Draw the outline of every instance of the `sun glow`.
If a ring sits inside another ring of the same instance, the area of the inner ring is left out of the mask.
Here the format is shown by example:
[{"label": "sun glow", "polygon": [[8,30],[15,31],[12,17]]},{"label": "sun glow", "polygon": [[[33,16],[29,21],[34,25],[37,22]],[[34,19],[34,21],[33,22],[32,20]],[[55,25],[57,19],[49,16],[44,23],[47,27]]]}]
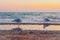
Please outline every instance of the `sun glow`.
[{"label": "sun glow", "polygon": [[46,0],[0,0],[0,11],[53,11],[51,10],[55,11],[59,11],[60,9],[60,4],[59,0],[48,0],[50,1]]}]

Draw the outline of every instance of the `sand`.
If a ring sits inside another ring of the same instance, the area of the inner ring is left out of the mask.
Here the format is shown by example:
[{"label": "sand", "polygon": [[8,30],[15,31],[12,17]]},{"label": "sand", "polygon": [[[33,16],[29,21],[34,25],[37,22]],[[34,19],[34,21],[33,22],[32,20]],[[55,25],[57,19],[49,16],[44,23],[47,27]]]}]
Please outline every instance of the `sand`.
[{"label": "sand", "polygon": [[[60,30],[60,25],[51,25],[49,26],[44,29],[43,29],[43,25],[20,25],[20,28],[24,30],[56,30]],[[17,28],[19,26],[15,25],[0,25],[0,30],[9,30],[13,28]]]},{"label": "sand", "polygon": [[[0,35],[0,40],[60,40],[60,34],[12,34],[14,35],[10,34],[6,34],[4,35]],[[44,29],[43,29],[43,25],[20,25],[20,28],[24,30],[56,30],[60,30],[60,25],[51,25],[47,27]],[[15,25],[0,25],[0,30],[9,30],[13,28],[17,28],[19,26]]]},{"label": "sand", "polygon": [[0,40],[60,40],[60,34],[12,34],[14,35],[9,34],[7,35],[0,35]]}]

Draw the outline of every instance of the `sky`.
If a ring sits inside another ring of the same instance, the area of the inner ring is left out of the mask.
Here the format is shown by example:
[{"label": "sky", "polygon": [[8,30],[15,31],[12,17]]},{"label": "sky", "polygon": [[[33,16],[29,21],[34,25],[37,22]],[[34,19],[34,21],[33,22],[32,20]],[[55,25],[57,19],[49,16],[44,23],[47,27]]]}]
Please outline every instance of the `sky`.
[{"label": "sky", "polygon": [[60,11],[60,0],[0,0],[0,12],[3,11],[11,11],[9,12],[14,11],[20,12],[23,11]]}]

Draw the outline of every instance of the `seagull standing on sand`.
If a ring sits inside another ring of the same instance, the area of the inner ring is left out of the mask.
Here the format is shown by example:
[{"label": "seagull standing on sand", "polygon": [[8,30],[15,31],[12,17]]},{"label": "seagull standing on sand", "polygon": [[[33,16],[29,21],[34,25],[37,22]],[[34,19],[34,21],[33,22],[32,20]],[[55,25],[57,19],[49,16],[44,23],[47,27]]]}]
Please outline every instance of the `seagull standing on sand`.
[{"label": "seagull standing on sand", "polygon": [[[44,22],[49,22],[50,21],[47,17],[46,19],[45,17]],[[49,26],[49,24],[43,24],[44,26],[44,30],[45,28],[45,27]]]},{"label": "seagull standing on sand", "polygon": [[22,20],[19,18],[15,19],[14,21],[18,23],[18,29],[19,27],[19,22],[20,24]]}]

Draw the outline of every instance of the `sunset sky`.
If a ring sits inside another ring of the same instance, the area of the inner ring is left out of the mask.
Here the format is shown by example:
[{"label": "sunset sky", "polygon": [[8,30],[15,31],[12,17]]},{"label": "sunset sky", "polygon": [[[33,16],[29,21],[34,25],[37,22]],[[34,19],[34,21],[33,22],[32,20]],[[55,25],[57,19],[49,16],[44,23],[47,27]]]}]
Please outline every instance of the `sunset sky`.
[{"label": "sunset sky", "polygon": [[60,0],[0,0],[0,11],[20,11],[18,12],[23,11],[60,11]]}]

